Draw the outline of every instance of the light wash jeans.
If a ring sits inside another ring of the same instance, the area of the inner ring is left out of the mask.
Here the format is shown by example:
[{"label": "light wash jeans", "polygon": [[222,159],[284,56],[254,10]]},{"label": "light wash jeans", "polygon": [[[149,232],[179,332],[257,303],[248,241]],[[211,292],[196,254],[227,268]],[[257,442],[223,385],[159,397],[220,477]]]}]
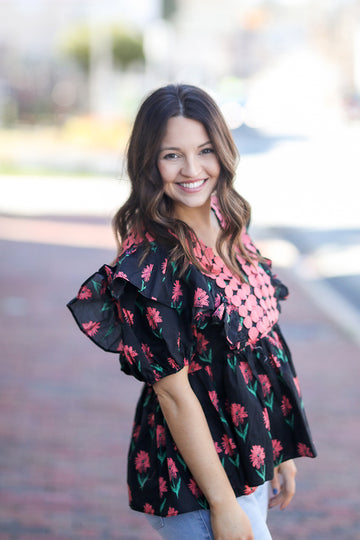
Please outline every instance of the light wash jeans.
[{"label": "light wash jeans", "polygon": [[[199,510],[165,518],[152,515],[145,515],[150,524],[161,536],[164,540],[214,540],[211,526],[209,510]],[[266,523],[269,495],[269,485],[266,483],[256,489],[253,494],[236,498],[239,504],[249,517],[253,531],[255,540],[271,540],[271,536]]]}]

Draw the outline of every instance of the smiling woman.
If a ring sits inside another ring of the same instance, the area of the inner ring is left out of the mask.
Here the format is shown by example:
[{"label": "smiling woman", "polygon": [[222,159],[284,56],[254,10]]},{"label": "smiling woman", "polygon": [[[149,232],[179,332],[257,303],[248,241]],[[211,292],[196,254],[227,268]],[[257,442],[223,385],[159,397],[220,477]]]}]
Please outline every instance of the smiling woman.
[{"label": "smiling woman", "polygon": [[[145,383],[137,406],[128,457],[129,500],[131,508],[146,514],[152,526],[166,539],[186,540],[191,537],[201,540],[271,540],[266,522],[267,506],[287,507],[294,494],[296,469],[292,458],[305,456],[313,457],[315,452],[304,411],[299,383],[289,350],[278,325],[280,302],[287,297],[287,288],[272,274],[270,261],[262,258],[247,233],[250,206],[233,188],[237,153],[232,137],[215,103],[205,92],[193,86],[171,85],[153,92],[143,103],[136,118],[128,149],[128,170],[131,183],[131,195],[115,216],[114,225],[119,240],[119,255],[113,266],[106,265],[86,280],[69,306],[81,330],[102,349],[120,354],[121,370]],[[269,481],[274,489],[269,501]]]}]

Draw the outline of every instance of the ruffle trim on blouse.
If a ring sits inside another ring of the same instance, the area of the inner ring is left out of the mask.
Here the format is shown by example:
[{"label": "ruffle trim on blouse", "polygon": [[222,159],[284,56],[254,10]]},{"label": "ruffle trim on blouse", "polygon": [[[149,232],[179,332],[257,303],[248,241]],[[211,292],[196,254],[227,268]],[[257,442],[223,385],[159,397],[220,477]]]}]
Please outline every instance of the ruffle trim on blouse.
[{"label": "ruffle trim on blouse", "polygon": [[[287,288],[271,274],[271,263],[253,266],[243,260],[240,261],[244,272],[248,279],[248,283],[228,282],[231,276],[227,275],[222,260],[216,256],[211,260],[212,249],[204,254],[203,264],[211,262],[212,268],[207,276],[191,264],[183,277],[179,278],[177,265],[169,261],[167,250],[149,238],[150,250],[144,258],[144,245],[136,236],[129,236],[122,253],[114,266],[104,265],[83,283],[77,296],[68,305],[80,329],[97,345],[105,351],[114,352],[121,352],[124,345],[124,325],[131,322],[132,312],[130,307],[136,304],[139,295],[152,304],[150,309],[155,318],[158,304],[177,312],[180,327],[172,330],[172,337],[177,329],[180,343],[187,342],[186,349],[179,347],[187,356],[191,356],[197,331],[204,329],[210,321],[223,326],[225,335],[231,348],[241,350],[267,335],[278,319],[278,301],[285,299],[288,293]],[[242,241],[251,250],[256,250],[246,233]],[[149,312],[146,310],[146,316],[149,321]]]}]

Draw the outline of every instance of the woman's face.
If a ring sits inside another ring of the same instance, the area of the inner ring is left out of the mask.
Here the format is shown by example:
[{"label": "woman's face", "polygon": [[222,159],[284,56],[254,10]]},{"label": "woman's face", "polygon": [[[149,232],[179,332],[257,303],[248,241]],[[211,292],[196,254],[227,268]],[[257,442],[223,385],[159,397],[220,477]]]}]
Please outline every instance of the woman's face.
[{"label": "woman's face", "polygon": [[175,211],[184,208],[198,208],[208,202],[217,184],[220,172],[220,165],[206,130],[200,122],[180,116],[168,119],[165,135],[161,143],[157,163],[164,187],[164,192],[175,202]]}]

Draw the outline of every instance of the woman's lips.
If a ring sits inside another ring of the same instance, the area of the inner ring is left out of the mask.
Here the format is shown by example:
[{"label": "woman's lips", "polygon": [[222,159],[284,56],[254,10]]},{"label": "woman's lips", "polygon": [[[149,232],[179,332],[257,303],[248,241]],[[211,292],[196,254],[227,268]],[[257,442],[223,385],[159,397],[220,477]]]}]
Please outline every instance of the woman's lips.
[{"label": "woman's lips", "polygon": [[183,190],[190,193],[196,192],[201,190],[201,189],[207,180],[208,179],[203,179],[199,180],[179,183],[177,185]]}]

